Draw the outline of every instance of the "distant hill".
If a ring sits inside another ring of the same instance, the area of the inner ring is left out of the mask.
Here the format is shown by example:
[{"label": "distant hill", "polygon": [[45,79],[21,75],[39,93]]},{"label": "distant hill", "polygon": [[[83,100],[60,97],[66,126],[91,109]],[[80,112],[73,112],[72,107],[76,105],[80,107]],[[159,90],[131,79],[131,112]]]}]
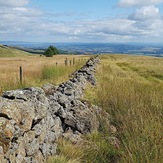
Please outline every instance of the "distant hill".
[{"label": "distant hill", "polygon": [[0,41],[0,44],[4,44],[27,52],[35,54],[43,54],[44,51],[51,45],[55,46],[59,50],[61,54],[121,54],[146,55],[150,56],[163,57],[163,43],[90,43],[66,42],[65,43],[63,42],[47,43],[35,42],[24,42],[4,41]]},{"label": "distant hill", "polygon": [[[143,55],[159,57],[163,57],[163,44],[140,44],[132,43],[128,44],[122,43],[53,43],[50,44],[53,45],[57,47],[61,52],[62,55],[63,53],[70,54],[122,54],[139,55]],[[36,46],[44,48],[48,45],[46,42]],[[28,46],[35,47],[36,45],[29,44]]]},{"label": "distant hill", "polygon": [[[26,52],[34,54],[43,54],[45,50],[45,47],[44,49],[38,48],[33,48],[18,46],[10,46],[8,47],[12,47],[12,48],[20,50]],[[6,44],[5,46],[7,46]]]},{"label": "distant hill", "polygon": [[0,57],[11,57],[26,56],[31,55],[31,54],[17,49],[10,47],[2,45],[0,45]]}]

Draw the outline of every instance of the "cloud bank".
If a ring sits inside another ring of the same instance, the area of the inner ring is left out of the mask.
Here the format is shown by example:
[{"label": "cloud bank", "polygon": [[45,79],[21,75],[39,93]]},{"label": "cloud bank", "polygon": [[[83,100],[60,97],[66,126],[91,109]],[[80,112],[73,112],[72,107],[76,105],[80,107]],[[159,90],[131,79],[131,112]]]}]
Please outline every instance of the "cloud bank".
[{"label": "cloud bank", "polygon": [[[44,41],[42,42],[51,41],[69,41],[92,42],[130,42],[128,41],[137,42],[142,41],[146,42],[153,41],[161,42],[163,39],[163,21],[158,7],[153,5],[163,2],[163,0],[149,0],[147,6],[142,6],[146,4],[147,0],[120,0],[118,5],[123,6],[127,6],[143,5],[134,11],[128,17],[118,18],[107,18],[107,17],[96,20],[80,19],[82,20],[74,19],[63,21],[62,18],[66,16],[75,17],[75,13],[46,13],[37,9],[28,7],[27,5],[29,1],[27,0],[12,0],[4,1],[0,0],[0,29],[1,39],[8,40],[38,41]],[[57,17],[59,17],[61,21],[56,20]]]},{"label": "cloud bank", "polygon": [[163,0],[119,0],[118,5],[120,7],[126,7],[141,6],[156,5],[162,3],[163,3]]},{"label": "cloud bank", "polygon": [[130,16],[131,19],[139,21],[145,21],[149,19],[153,20],[158,19],[160,19],[160,16],[159,9],[154,6],[145,6],[141,8],[136,10],[136,12],[131,15]]},{"label": "cloud bank", "polygon": [[6,7],[18,7],[23,6],[27,4],[28,4],[29,0],[0,0],[0,6],[3,7],[1,6]]}]

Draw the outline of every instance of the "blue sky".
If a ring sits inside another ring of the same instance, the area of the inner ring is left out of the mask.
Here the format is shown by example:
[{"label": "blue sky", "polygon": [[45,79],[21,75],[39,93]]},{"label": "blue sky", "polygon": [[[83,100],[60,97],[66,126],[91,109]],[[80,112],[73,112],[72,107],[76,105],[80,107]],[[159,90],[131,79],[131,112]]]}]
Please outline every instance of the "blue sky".
[{"label": "blue sky", "polygon": [[23,0],[0,0],[0,41],[18,41],[41,42],[154,42],[162,42],[163,38],[163,0],[92,0]]}]

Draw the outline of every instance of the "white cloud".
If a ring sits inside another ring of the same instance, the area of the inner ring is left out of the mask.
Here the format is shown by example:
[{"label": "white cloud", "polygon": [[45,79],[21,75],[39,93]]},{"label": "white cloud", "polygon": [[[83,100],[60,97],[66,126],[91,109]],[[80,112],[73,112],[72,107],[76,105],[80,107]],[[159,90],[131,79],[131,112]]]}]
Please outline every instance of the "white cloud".
[{"label": "white cloud", "polygon": [[[101,42],[112,41],[110,42],[135,41],[144,40],[148,41],[151,39],[163,39],[163,22],[158,8],[152,5],[139,8],[132,14],[128,17],[124,18],[106,18],[99,20],[93,20],[87,21],[83,19],[79,21],[79,19],[75,19],[76,15],[80,16],[80,13],[72,13],[74,12],[66,13],[44,13],[41,11],[34,8],[30,8],[25,5],[29,2],[26,0],[16,1],[11,1],[9,0],[5,3],[4,1],[0,0],[0,27],[1,39],[9,39],[18,40],[16,39],[31,41],[77,41]],[[131,2],[133,6],[136,2],[136,4],[144,4],[142,3],[147,1],[143,1],[124,0],[126,1],[121,0],[120,2]],[[68,18],[65,22],[65,16],[71,16],[71,22]],[[161,0],[159,1],[156,0],[155,2],[162,2]],[[152,1],[148,1],[151,5]]]},{"label": "white cloud", "polygon": [[41,18],[39,18],[43,13],[39,10],[31,8],[28,8],[25,6],[28,2],[28,0],[8,0],[4,1],[0,0],[0,21],[1,19],[0,28],[0,32],[1,34],[6,33],[6,34],[8,33],[9,35],[15,33],[19,34],[19,32],[22,33],[28,31],[32,28],[33,28],[33,24],[36,24],[39,20]]},{"label": "white cloud", "polygon": [[159,33],[163,33],[163,21],[160,19],[150,22],[149,21],[140,21],[132,20],[125,18],[127,19],[107,19],[91,21],[84,21],[80,22],[78,21],[63,23],[51,23],[43,24],[37,28],[37,31],[44,31],[41,33],[45,33],[54,37],[61,36],[59,37],[63,36],[65,40],[69,40],[74,41],[78,40],[79,41],[103,42],[109,41],[113,42],[114,41],[118,42],[129,41],[141,41],[145,40],[148,41],[152,38],[153,39],[162,39]]},{"label": "white cloud", "polygon": [[120,7],[128,7],[139,6],[154,5],[158,4],[163,3],[163,0],[119,0],[118,5]]},{"label": "white cloud", "polygon": [[159,10],[160,9],[154,6],[145,6],[141,8],[136,10],[136,12],[130,15],[129,18],[135,20],[142,20],[155,19],[160,18]]},{"label": "white cloud", "polygon": [[[0,32],[2,35],[2,31],[8,35],[12,34],[19,35],[23,38],[28,37],[31,39],[27,41],[35,40],[33,41],[76,41],[105,42],[109,41],[113,42],[113,41],[117,42],[130,41],[141,41],[145,40],[148,41],[152,38],[153,39],[163,39],[163,26],[163,22],[159,16],[158,18],[156,13],[157,19],[151,18],[147,15],[148,19],[139,19],[138,13],[143,13],[144,16],[144,12],[140,12],[136,11],[132,16],[132,19],[127,18],[119,19],[105,19],[90,21],[76,21],[76,20],[64,22],[46,22],[38,17],[34,17],[34,15],[28,15],[25,10],[22,11],[25,12],[24,16],[18,16],[18,19],[15,19],[15,10],[14,12],[4,16],[6,17],[2,19],[2,16],[0,13],[0,18],[4,23],[0,25]],[[145,14],[144,18],[147,16]]]},{"label": "white cloud", "polygon": [[161,38],[160,32],[161,34],[163,30],[162,27],[163,29],[163,20],[161,18],[160,13],[158,8],[154,6],[145,6],[141,8],[136,10],[134,13],[129,16],[129,19],[135,21],[134,26],[134,27],[143,31],[145,37],[150,36],[159,36],[159,34]]},{"label": "white cloud", "polygon": [[0,23],[0,28],[1,34],[3,30],[4,32],[9,31],[9,33],[15,31],[13,30],[18,28],[22,30],[22,31],[28,28],[30,29],[30,26],[33,25],[34,21],[36,24],[38,20],[39,22],[38,15],[39,17],[42,13],[41,12],[36,10],[30,9],[21,8],[21,12],[20,9],[15,8],[11,9],[9,13],[8,8],[1,8],[0,13],[0,20],[4,23]]},{"label": "white cloud", "polygon": [[3,7],[3,6],[8,7],[16,7],[14,6],[18,7],[23,6],[27,4],[28,4],[29,0],[0,0],[0,6]]}]

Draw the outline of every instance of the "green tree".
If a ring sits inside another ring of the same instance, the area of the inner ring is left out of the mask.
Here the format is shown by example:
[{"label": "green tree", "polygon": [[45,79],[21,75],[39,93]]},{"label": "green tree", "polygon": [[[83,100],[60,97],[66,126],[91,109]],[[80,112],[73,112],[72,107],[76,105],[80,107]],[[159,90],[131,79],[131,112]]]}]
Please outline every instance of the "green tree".
[{"label": "green tree", "polygon": [[59,54],[59,50],[54,46],[51,45],[45,50],[44,55],[47,57],[52,57],[54,55]]}]

